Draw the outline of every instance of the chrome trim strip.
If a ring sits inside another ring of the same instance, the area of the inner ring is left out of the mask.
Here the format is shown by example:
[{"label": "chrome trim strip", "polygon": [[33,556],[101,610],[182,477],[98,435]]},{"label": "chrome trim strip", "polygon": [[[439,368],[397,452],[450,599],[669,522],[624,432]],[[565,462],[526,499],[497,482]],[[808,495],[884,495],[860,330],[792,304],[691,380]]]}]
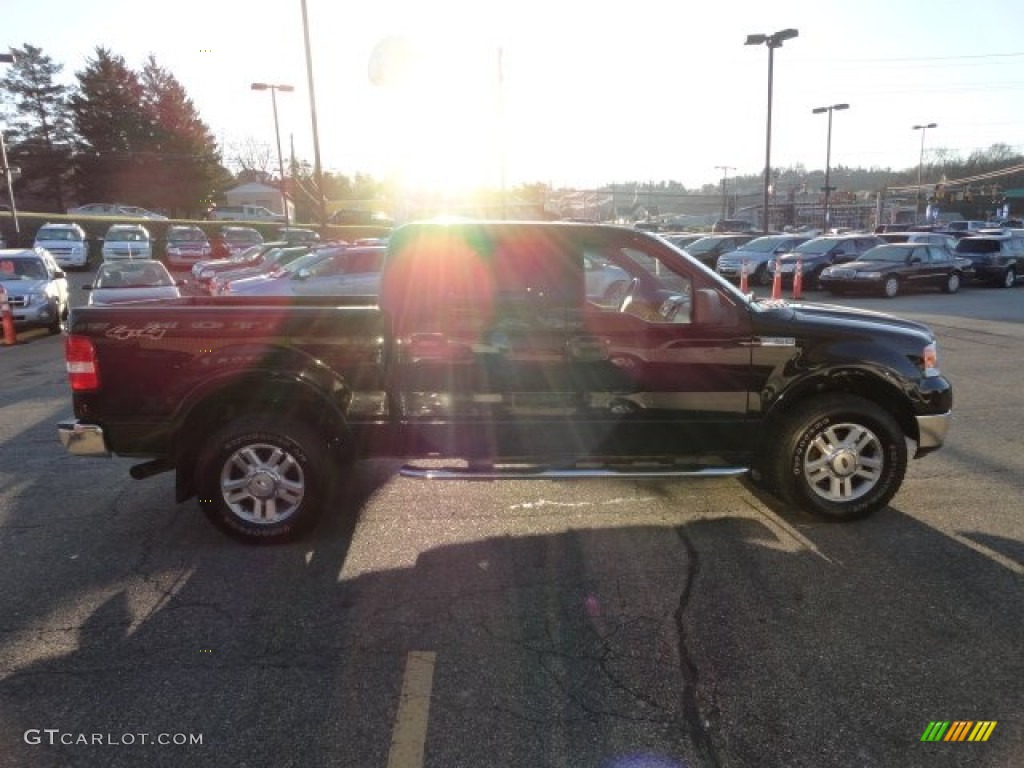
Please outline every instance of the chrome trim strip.
[{"label": "chrome trim strip", "polygon": [[62,446],[73,455],[103,457],[110,457],[111,453],[106,445],[102,428],[96,425],[82,424],[77,421],[68,421],[58,423],[58,435]]},{"label": "chrome trim strip", "polygon": [[647,469],[637,470],[608,468],[568,469],[510,467],[506,469],[498,467],[476,469],[456,467],[446,468],[429,468],[405,465],[398,471],[401,476],[419,479],[434,480],[536,480],[602,478],[724,477],[746,474],[750,469],[746,467],[710,467],[695,469]]}]

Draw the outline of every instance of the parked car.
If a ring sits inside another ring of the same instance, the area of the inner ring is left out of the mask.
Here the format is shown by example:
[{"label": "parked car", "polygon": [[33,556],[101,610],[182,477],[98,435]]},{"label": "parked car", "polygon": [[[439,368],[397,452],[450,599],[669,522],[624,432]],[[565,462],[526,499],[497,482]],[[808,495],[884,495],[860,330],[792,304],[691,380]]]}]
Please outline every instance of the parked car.
[{"label": "parked car", "polygon": [[151,259],[153,255],[152,239],[148,230],[141,225],[133,224],[116,224],[109,227],[105,236],[102,251],[103,260],[138,259]]},{"label": "parked car", "polygon": [[212,247],[208,238],[204,231],[196,226],[170,226],[167,231],[165,253],[167,265],[172,268],[189,268],[199,260],[211,258],[212,252]]},{"label": "parked car", "polygon": [[950,294],[958,292],[964,278],[974,273],[969,259],[955,257],[946,246],[914,243],[895,243],[880,245],[869,249],[854,261],[824,268],[818,282],[823,289],[835,294],[860,291],[877,292],[890,299],[904,292],[928,288],[939,289]]},{"label": "parked car", "polygon": [[949,222],[944,226],[949,232],[958,233],[970,233],[990,226],[987,222],[979,220],[962,220]]},{"label": "parked car", "polygon": [[179,282],[174,279],[163,264],[155,260],[133,260],[131,261],[104,262],[99,268],[93,282],[82,287],[90,293],[88,305],[123,303],[157,299],[180,298]]},{"label": "parked car", "polygon": [[306,228],[283,227],[278,230],[276,239],[283,241],[291,245],[311,245],[320,242],[320,235],[314,230]]},{"label": "parked car", "polygon": [[15,327],[45,327],[52,335],[61,332],[61,323],[67,318],[69,310],[68,285],[66,274],[47,250],[40,248],[0,250],[0,280],[6,292],[12,311]]},{"label": "parked car", "polygon": [[791,283],[798,262],[801,264],[804,288],[817,288],[819,275],[827,267],[856,260],[862,254],[871,248],[885,243],[877,235],[828,235],[811,239],[797,246],[789,252],[781,255],[768,263],[769,274],[774,278],[775,269],[777,264],[785,284]]},{"label": "parked car", "polygon": [[999,234],[964,237],[957,242],[955,253],[970,260],[974,269],[974,278],[1006,288],[1013,287],[1024,272],[1024,236],[1004,232]]},{"label": "parked car", "polygon": [[734,250],[755,238],[756,234],[737,234],[714,234],[703,237],[693,242],[684,249],[687,253],[700,261],[714,271],[719,256],[723,254]]},{"label": "parked car", "polygon": [[628,272],[619,267],[609,263],[603,259],[585,252],[584,256],[585,286],[586,295],[589,300],[602,305],[617,306],[621,303],[627,292],[631,278]]},{"label": "parked car", "polygon": [[[192,266],[191,273],[194,279],[204,286],[209,284],[215,275],[221,272],[237,269],[247,266],[251,266],[259,262],[265,253],[273,249],[283,247],[287,244],[281,242],[271,242],[252,246],[229,257],[208,259],[197,262]],[[215,247],[214,254],[218,253]]]},{"label": "parked car", "polygon": [[89,264],[88,243],[86,233],[79,225],[72,223],[51,223],[47,222],[37,231],[33,245],[38,248],[46,248],[61,267],[70,268],[86,268]]},{"label": "parked car", "polygon": [[248,227],[224,226],[219,234],[226,250],[227,258],[235,255],[255,245],[260,245],[264,243],[264,238],[258,230]]},{"label": "parked car", "polygon": [[168,217],[137,206],[131,206],[115,203],[93,203],[67,209],[68,214],[86,216],[113,216],[130,217],[157,220],[167,220]]},{"label": "parked car", "polygon": [[671,232],[666,233],[659,233],[660,236],[678,248],[683,249],[700,239],[707,236],[707,232],[697,233],[691,233],[685,232],[681,233]]},{"label": "parked car", "polygon": [[232,295],[338,296],[375,295],[379,293],[381,274],[386,247],[372,246],[357,248],[329,248],[310,253],[263,277],[253,277],[229,283],[225,292]]},{"label": "parked car", "polygon": [[799,245],[813,238],[809,236],[784,234],[758,237],[741,245],[735,250],[724,253],[717,260],[716,271],[727,279],[740,280],[743,262],[747,262],[748,281],[752,285],[768,285],[771,281],[771,276],[768,271],[767,263],[776,256],[790,251]]},{"label": "parked car", "polygon": [[753,233],[756,231],[754,226],[750,221],[739,219],[718,219],[712,227],[712,233]]},{"label": "parked car", "polygon": [[209,280],[207,284],[208,290],[211,295],[218,295],[224,293],[225,285],[232,281],[264,273],[272,272],[302,256],[306,255],[310,250],[309,246],[274,247],[265,251],[259,259],[253,263],[233,269],[221,270]]}]

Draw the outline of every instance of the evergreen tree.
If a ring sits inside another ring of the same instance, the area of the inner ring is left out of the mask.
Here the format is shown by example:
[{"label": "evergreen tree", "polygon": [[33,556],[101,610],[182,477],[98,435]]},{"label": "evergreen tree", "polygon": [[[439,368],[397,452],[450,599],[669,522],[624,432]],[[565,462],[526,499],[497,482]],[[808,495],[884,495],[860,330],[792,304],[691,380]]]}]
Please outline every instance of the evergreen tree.
[{"label": "evergreen tree", "polygon": [[143,102],[143,89],[138,77],[125,63],[123,58],[102,47],[97,47],[95,55],[77,75],[79,82],[78,91],[71,97],[71,108],[79,138],[74,173],[76,185],[84,202],[123,202],[144,206],[149,202],[144,153],[150,145],[152,128],[141,106]]},{"label": "evergreen tree", "polygon": [[140,76],[142,91],[142,109],[150,125],[150,140],[145,161],[150,177],[149,199],[154,206],[176,214],[198,215],[205,208],[205,202],[216,188],[224,185],[230,179],[227,170],[222,166],[216,142],[208,126],[203,122],[181,83],[151,55],[146,62]]},{"label": "evergreen tree", "polygon": [[27,44],[23,48],[12,50],[15,62],[0,83],[0,90],[6,106],[12,107],[13,116],[8,122],[9,147],[8,152],[9,165],[22,168],[22,174],[16,185],[18,197],[28,197],[33,208],[63,212],[65,208],[74,132],[68,101],[70,88],[55,81],[64,67],[55,63],[37,47]]}]

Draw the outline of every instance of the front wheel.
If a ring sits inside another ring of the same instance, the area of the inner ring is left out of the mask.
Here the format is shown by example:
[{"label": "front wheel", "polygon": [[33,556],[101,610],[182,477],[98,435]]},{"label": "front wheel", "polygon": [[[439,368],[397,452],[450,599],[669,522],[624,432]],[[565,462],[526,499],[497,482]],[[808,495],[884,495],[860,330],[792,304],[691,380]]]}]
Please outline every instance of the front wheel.
[{"label": "front wheel", "polygon": [[316,520],[324,503],[327,484],[327,444],[306,427],[263,416],[247,416],[230,423],[208,439],[198,459],[196,482],[200,505],[207,517],[229,535],[251,542],[274,542],[293,538],[309,529]]},{"label": "front wheel", "polygon": [[1001,287],[1006,288],[1010,288],[1014,286],[1016,282],[1016,274],[1013,267],[1009,267],[1005,272],[1001,283]]},{"label": "front wheel", "polygon": [[889,276],[884,279],[882,289],[883,295],[887,298],[895,298],[898,294],[900,289],[899,280],[894,276]]},{"label": "front wheel", "polygon": [[853,395],[836,394],[821,396],[800,406],[785,418],[778,442],[766,463],[772,486],[786,502],[825,519],[847,521],[865,517],[888,503],[899,489],[906,471],[907,451],[904,435],[893,417],[874,403]]}]

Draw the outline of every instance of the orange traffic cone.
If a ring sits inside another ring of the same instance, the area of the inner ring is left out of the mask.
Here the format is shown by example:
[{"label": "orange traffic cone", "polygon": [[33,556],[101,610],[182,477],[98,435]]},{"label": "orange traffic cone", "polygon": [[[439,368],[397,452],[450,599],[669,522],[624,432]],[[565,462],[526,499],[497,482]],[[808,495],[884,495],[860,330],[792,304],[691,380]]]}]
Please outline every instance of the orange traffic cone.
[{"label": "orange traffic cone", "polygon": [[741,267],[739,287],[741,293],[746,294],[749,292],[748,279],[748,260],[744,259],[742,262]]},{"label": "orange traffic cone", "polygon": [[0,285],[0,315],[2,315],[3,337],[5,345],[15,345],[17,342],[12,309],[10,305],[6,291],[2,285]]},{"label": "orange traffic cone", "polygon": [[771,298],[774,300],[780,300],[782,297],[782,278],[781,265],[778,257],[775,261],[775,266]]},{"label": "orange traffic cone", "polygon": [[793,299],[798,300],[802,298],[802,282],[803,278],[802,273],[802,260],[798,259],[796,264],[793,282]]}]

